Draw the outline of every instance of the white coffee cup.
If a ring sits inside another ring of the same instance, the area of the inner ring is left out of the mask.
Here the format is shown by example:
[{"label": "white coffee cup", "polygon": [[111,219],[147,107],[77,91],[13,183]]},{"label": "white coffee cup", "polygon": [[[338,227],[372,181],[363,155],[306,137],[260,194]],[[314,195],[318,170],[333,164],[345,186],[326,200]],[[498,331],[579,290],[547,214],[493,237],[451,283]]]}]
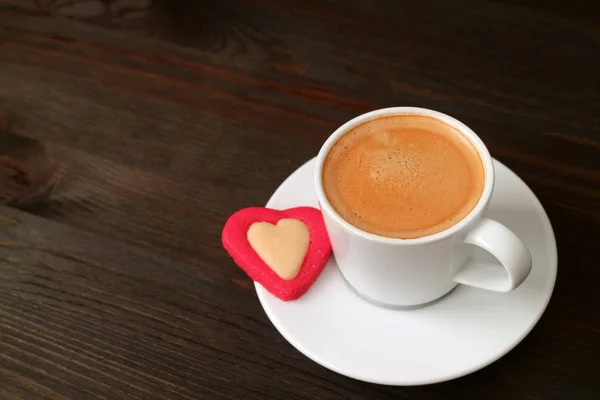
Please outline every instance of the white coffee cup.
[{"label": "white coffee cup", "polygon": [[[411,107],[394,107],[374,111],[358,116],[338,128],[326,141],[318,154],[315,173],[316,192],[338,267],[346,280],[362,297],[381,305],[396,307],[421,305],[435,300],[450,292],[458,283],[498,292],[508,292],[519,286],[530,273],[532,262],[530,253],[522,241],[510,230],[498,222],[484,217],[494,186],[494,170],[491,156],[481,139],[467,126],[448,115],[427,109]],[[337,213],[328,200],[323,189],[322,175],[324,162],[330,150],[339,138],[358,125],[374,119],[399,115],[421,115],[435,118],[457,129],[471,141],[479,153],[485,169],[485,185],[482,195],[474,209],[463,219],[446,230],[427,236],[414,239],[400,239],[379,236],[362,230],[350,224]],[[492,254],[500,263],[502,267],[477,262],[472,259],[473,246],[477,246]]]}]

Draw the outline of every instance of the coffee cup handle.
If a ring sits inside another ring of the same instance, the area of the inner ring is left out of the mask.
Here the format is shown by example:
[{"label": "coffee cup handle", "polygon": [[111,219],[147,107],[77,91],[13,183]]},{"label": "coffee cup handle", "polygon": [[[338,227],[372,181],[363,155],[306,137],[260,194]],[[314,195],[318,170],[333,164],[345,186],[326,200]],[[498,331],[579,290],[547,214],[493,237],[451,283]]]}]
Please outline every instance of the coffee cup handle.
[{"label": "coffee cup handle", "polygon": [[478,246],[493,255],[500,262],[504,271],[496,265],[490,265],[472,260],[468,261],[454,278],[455,282],[462,284],[498,292],[509,292],[519,286],[529,274],[532,264],[531,254],[523,242],[508,228],[494,220],[483,218],[471,229],[464,239],[464,243]]}]

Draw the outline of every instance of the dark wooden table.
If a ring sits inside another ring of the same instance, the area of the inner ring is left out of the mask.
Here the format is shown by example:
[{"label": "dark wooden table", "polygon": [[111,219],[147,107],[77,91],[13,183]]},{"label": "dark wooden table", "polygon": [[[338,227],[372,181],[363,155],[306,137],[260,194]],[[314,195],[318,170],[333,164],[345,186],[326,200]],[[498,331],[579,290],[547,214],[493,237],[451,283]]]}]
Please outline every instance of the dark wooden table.
[{"label": "dark wooden table", "polygon": [[[0,1],[0,8],[0,288],[0,399],[405,399],[600,399],[600,15],[594,2],[572,1],[523,4],[516,1],[300,1],[295,4],[267,0],[225,1],[87,1]],[[225,218],[241,207],[264,204],[282,180],[315,153],[334,128],[359,113],[391,105],[416,105],[449,113],[469,125],[486,141],[492,154],[519,174],[540,198],[554,226],[559,250],[559,274],[553,298],[538,325],[518,347],[495,363],[472,375],[442,384],[409,388],[377,386],[342,377],[308,360],[284,340],[264,315],[250,280],[233,263],[219,244]]]}]

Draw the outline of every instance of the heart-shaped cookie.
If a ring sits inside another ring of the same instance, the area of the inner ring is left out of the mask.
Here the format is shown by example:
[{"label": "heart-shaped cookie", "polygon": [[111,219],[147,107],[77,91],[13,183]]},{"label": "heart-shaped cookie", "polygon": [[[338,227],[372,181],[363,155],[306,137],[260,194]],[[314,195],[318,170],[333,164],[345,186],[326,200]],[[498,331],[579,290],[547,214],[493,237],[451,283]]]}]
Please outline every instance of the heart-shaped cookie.
[{"label": "heart-shaped cookie", "polygon": [[283,210],[277,210],[259,207],[249,207],[241,210],[232,215],[226,223],[222,233],[222,242],[224,247],[239,266],[247,273],[250,278],[259,283],[272,294],[283,300],[297,299],[304,294],[321,273],[331,254],[331,247],[320,210],[312,207],[300,207]]}]

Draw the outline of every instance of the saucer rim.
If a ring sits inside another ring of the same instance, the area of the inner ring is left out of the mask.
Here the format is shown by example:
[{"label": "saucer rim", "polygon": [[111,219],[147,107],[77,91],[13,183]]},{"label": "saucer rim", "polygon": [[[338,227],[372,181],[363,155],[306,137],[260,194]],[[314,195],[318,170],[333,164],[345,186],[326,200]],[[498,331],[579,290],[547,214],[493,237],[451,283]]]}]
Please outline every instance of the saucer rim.
[{"label": "saucer rim", "polygon": [[[539,199],[527,184],[513,171],[503,163],[492,157],[492,164],[501,166],[511,173],[524,185],[532,199],[533,211],[540,216],[544,231],[548,234],[552,248],[547,249],[548,260],[547,264],[551,269],[548,278],[552,278],[550,283],[545,288],[544,292],[549,292],[542,307],[540,307],[536,317],[532,319],[531,323],[513,343],[501,351],[494,357],[489,358],[480,363],[475,364],[472,368],[463,369],[452,374],[441,375],[435,378],[405,381],[395,380],[384,380],[371,379],[348,373],[326,361],[320,359],[304,348],[302,344],[291,338],[273,315],[271,309],[266,306],[267,296],[272,296],[258,282],[254,282],[255,289],[260,303],[270,321],[284,339],[303,355],[317,364],[341,375],[349,378],[364,382],[388,386],[416,386],[427,385],[449,381],[471,374],[492,364],[507,354],[520,344],[534,328],[544,314],[552,298],[558,273],[558,259],[556,238],[549,218]],[[313,157],[300,166],[284,179],[270,197],[265,207],[272,207],[273,202],[284,189],[286,183],[310,164],[316,162],[317,157]],[[497,168],[493,168],[497,174]]]}]

